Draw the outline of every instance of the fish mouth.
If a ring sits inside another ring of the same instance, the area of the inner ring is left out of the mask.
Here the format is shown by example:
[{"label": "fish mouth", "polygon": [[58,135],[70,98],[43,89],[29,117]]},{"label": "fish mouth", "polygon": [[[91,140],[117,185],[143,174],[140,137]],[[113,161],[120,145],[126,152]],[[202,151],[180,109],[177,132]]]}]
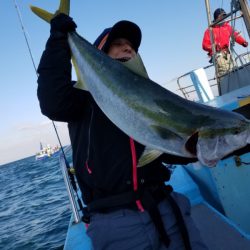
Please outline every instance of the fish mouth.
[{"label": "fish mouth", "polygon": [[197,144],[199,136],[199,134],[200,133],[196,132],[192,134],[189,138],[185,144],[185,147],[187,151],[193,155],[195,155],[196,157],[197,153]]}]

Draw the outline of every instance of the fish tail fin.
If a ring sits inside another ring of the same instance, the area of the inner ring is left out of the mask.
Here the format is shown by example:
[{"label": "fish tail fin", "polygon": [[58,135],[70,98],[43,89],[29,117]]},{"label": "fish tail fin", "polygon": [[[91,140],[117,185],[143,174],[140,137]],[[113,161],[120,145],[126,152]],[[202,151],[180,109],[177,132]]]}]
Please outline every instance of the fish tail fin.
[{"label": "fish tail fin", "polygon": [[[31,5],[30,7],[33,13],[35,14],[45,21],[49,23],[51,23],[50,22],[52,18],[60,13],[65,13],[63,14],[69,15],[70,9],[70,0],[60,0],[60,4],[58,9],[55,13],[51,13],[43,9]],[[72,55],[72,60],[75,70],[77,78],[77,83],[75,87],[82,89],[86,89],[86,87],[79,75],[79,72],[78,67],[75,61],[75,59]]]},{"label": "fish tail fin", "polygon": [[60,1],[59,10],[58,9],[59,13],[63,13],[67,15],[69,15],[70,9],[70,0],[62,0]]},{"label": "fish tail fin", "polygon": [[55,15],[47,11],[40,8],[34,6],[30,6],[31,9],[33,13],[34,13],[38,16],[45,21],[49,23],[54,16]]},{"label": "fish tail fin", "polygon": [[55,13],[51,13],[47,11],[37,7],[31,5],[30,7],[33,13],[34,13],[42,19],[46,21],[46,22],[50,22],[52,18],[60,13],[65,13],[63,14],[69,15],[70,9],[70,0],[60,0],[60,4],[58,9]]}]

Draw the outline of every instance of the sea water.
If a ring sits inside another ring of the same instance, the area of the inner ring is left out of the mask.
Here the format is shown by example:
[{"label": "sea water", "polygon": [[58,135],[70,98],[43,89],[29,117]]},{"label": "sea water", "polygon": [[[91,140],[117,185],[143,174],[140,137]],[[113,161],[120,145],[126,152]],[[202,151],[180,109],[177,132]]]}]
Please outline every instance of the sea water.
[{"label": "sea water", "polygon": [[70,208],[69,201],[64,183],[62,174],[59,163],[59,156],[54,156],[45,160],[36,161],[34,156],[0,166],[0,250],[33,250],[63,249],[65,239],[71,213]]}]

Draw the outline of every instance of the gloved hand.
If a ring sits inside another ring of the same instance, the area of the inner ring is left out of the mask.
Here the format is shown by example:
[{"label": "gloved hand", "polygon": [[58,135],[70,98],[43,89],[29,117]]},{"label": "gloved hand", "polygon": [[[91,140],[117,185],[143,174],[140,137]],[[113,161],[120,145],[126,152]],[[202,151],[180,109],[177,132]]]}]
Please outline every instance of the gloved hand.
[{"label": "gloved hand", "polygon": [[51,19],[50,25],[51,23],[51,32],[55,32],[58,31],[63,33],[67,33],[75,30],[77,26],[71,17],[65,14],[61,13]]},{"label": "gloved hand", "polygon": [[242,45],[243,47],[247,47],[248,46],[248,42],[246,40]]}]

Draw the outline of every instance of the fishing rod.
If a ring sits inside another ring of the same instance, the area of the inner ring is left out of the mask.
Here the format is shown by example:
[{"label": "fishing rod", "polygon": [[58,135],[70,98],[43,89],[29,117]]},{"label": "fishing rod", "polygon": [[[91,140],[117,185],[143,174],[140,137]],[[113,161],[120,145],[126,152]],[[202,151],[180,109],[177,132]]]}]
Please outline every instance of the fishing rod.
[{"label": "fishing rod", "polygon": [[[37,68],[35,64],[35,63],[31,48],[26,34],[26,30],[25,30],[21,14],[18,6],[16,0],[12,0],[14,1],[14,4],[18,17],[21,27],[25,40],[26,44],[28,48],[29,53],[32,63],[34,69],[37,77],[38,77]],[[57,137],[61,150],[66,162],[67,162],[65,153],[63,149],[59,134],[58,133],[57,129],[53,120],[51,120]]]},{"label": "fishing rod", "polygon": [[[75,192],[76,197],[78,205],[84,216],[81,217],[82,221],[87,222],[88,220],[86,208],[84,208],[78,194],[76,180],[75,182],[74,173],[74,169],[70,167],[70,166],[66,158],[65,152],[62,145],[59,134],[55,125],[55,121],[51,120],[58,140],[66,168],[67,171],[65,171],[65,167],[63,167],[63,174],[64,178],[66,181],[66,186],[71,204],[75,220],[75,224],[81,221],[74,201],[73,194],[71,190],[71,188],[72,187]],[[34,69],[37,77],[38,77],[37,68],[35,64],[34,59],[32,52],[26,33],[21,15],[19,8],[17,4],[16,0],[12,0],[14,1],[14,5],[16,9],[19,20],[26,43],[33,66]],[[70,180],[71,185],[72,186],[70,187],[68,179],[69,180]]]}]

